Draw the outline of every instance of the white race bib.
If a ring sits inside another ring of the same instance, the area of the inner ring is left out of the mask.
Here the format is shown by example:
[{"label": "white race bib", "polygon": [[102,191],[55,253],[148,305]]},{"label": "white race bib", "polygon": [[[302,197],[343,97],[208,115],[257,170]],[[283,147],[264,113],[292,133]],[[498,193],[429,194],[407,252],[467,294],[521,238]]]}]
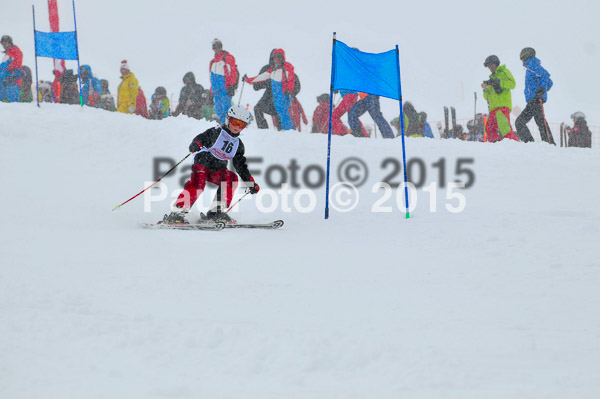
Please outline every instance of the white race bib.
[{"label": "white race bib", "polygon": [[230,135],[222,128],[220,134],[215,143],[214,143],[212,147],[208,148],[203,147],[199,152],[209,152],[216,158],[222,160],[228,160],[233,158],[237,152],[239,144],[239,137],[234,137]]}]

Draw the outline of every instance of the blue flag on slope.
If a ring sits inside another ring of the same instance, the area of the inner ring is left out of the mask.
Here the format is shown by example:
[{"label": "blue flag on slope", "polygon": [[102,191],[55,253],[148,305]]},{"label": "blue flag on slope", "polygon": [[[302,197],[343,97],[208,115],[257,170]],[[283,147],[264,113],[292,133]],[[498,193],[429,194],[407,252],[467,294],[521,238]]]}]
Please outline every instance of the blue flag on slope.
[{"label": "blue flag on slope", "polygon": [[341,89],[364,92],[370,94],[377,95],[397,100],[400,100],[399,95],[400,79],[399,75],[397,54],[396,50],[391,50],[380,54],[367,53],[351,48],[339,40],[336,39],[333,54],[333,70],[334,68],[333,90],[339,90]]},{"label": "blue flag on slope", "polygon": [[35,31],[35,36],[36,56],[67,60],[78,60],[78,54],[76,32],[52,32],[50,33]]}]

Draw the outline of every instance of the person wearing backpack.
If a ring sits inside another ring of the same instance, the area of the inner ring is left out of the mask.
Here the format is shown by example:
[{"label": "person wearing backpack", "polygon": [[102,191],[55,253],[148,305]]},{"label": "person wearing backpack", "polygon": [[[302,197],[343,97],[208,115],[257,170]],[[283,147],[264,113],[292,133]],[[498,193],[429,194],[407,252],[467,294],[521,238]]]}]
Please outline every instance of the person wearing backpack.
[{"label": "person wearing backpack", "polygon": [[223,50],[223,43],[218,39],[214,39],[212,43],[212,48],[215,54],[213,59],[210,62],[209,70],[210,70],[211,91],[214,97],[216,111],[221,123],[225,123],[226,113],[231,106],[231,102],[238,84],[239,76],[234,56]]}]

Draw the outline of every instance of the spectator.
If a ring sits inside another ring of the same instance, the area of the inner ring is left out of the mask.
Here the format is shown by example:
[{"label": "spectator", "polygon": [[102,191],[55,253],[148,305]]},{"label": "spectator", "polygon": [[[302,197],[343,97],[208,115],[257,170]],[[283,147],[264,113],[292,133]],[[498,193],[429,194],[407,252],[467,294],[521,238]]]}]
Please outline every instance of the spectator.
[{"label": "spectator", "polygon": [[47,81],[40,81],[39,86],[38,84],[39,94],[39,102],[45,102],[52,103],[54,102],[54,98],[52,92],[51,82]]},{"label": "spectator", "polygon": [[136,111],[136,104],[139,92],[139,85],[138,81],[134,75],[130,70],[127,60],[122,60],[120,68],[122,82],[118,85],[117,111],[123,113],[134,114]]},{"label": "spectator", "polygon": [[[341,120],[344,114],[350,111],[359,98],[359,93],[353,91],[341,90],[340,92],[342,99],[340,103],[333,109],[331,121],[332,130],[332,134],[341,135],[345,135],[349,133],[348,129]],[[366,130],[365,132],[361,123],[361,128],[358,130],[352,131],[352,134],[358,137],[362,137],[366,135]]]},{"label": "spectator", "polygon": [[[267,114],[272,116],[274,120],[274,125],[277,130],[281,130],[281,121],[274,106],[272,88],[270,79],[265,81],[254,83],[253,87],[255,91],[261,90],[265,90],[263,95],[254,108],[254,113],[256,120],[257,128],[262,129],[268,129],[269,126],[263,114]],[[269,59],[269,63],[262,67],[258,75],[265,73],[268,69],[272,67],[272,57],[276,49],[272,49]]]},{"label": "spectator", "polygon": [[568,146],[572,147],[591,148],[591,132],[587,124],[586,118],[584,112],[576,112],[570,116],[573,120],[574,124],[573,128],[567,127],[568,141]]},{"label": "spectator", "polygon": [[520,54],[520,58],[526,70],[525,81],[525,88],[524,92],[527,103],[526,107],[515,121],[517,131],[517,135],[521,141],[528,142],[533,141],[533,137],[528,129],[527,124],[532,118],[534,118],[540,132],[541,140],[555,145],[550,129],[546,121],[543,108],[543,103],[547,101],[547,93],[553,85],[553,83],[547,70],[542,67],[540,60],[536,57],[536,53],[533,48],[527,47],[522,50]]},{"label": "spectator", "polygon": [[59,103],[75,105],[80,103],[78,84],[78,76],[73,73],[73,70],[67,69],[61,76],[59,80],[60,82],[60,92]]},{"label": "spectator", "polygon": [[82,93],[83,103],[88,106],[93,107],[98,107],[101,93],[102,91],[102,87],[99,79],[93,76],[91,68],[89,65],[82,65],[80,68],[81,79],[82,89],[81,88]]},{"label": "spectator", "polygon": [[290,102],[295,85],[294,66],[285,60],[285,52],[281,49],[275,49],[272,53],[270,67],[264,72],[255,77],[251,78],[246,77],[245,81],[250,84],[256,84],[270,80],[274,106],[277,113],[281,121],[281,129],[286,130],[295,129],[289,114]]},{"label": "spectator", "polygon": [[8,102],[19,102],[19,93],[22,80],[22,62],[23,56],[21,51],[18,46],[14,45],[12,38],[7,35],[5,35],[0,38],[0,42],[6,55],[3,61],[7,61],[5,74],[3,80],[0,84],[4,85],[3,89],[4,93],[4,100]]},{"label": "spectator", "polygon": [[519,140],[513,131],[510,122],[510,113],[512,109],[512,99],[510,90],[516,87],[516,83],[512,74],[504,65],[500,66],[500,60],[496,55],[491,55],[486,58],[483,65],[489,69],[491,73],[489,80],[483,82],[481,86],[483,90],[483,94],[488,103],[489,115],[487,121],[486,130],[488,134],[488,142],[495,142],[508,138],[517,141]]},{"label": "spectator", "polygon": [[302,106],[300,102],[297,98],[301,87],[299,77],[294,73],[294,88],[292,91],[292,97],[290,101],[290,105],[289,112],[292,121],[297,131],[301,132],[302,123],[308,124],[308,121]]},{"label": "spectator", "polygon": [[312,126],[311,133],[328,133],[329,121],[330,95],[325,93],[317,97],[318,105],[313,114],[312,121]]},{"label": "spectator", "polygon": [[64,71],[60,71],[54,68],[53,72],[54,76],[54,80],[51,85],[51,91],[53,98],[54,103],[58,103],[60,99],[60,89],[61,82],[60,78],[61,78]]},{"label": "spectator", "polygon": [[410,101],[406,101],[403,105],[404,125],[405,132],[405,136],[410,137],[423,137],[423,125],[419,119],[419,115],[414,106]]},{"label": "spectator", "polygon": [[181,89],[178,103],[173,115],[175,117],[181,114],[197,119],[207,118],[207,120],[211,120],[214,113],[213,100],[213,96],[209,91],[204,89],[202,85],[196,83],[193,72],[189,72],[184,75],[183,79],[184,87]]},{"label": "spectator", "polygon": [[349,112],[349,123],[353,133],[353,135],[357,135],[353,132],[362,130],[359,119],[361,115],[368,111],[370,115],[375,122],[381,133],[383,138],[394,138],[393,132],[390,126],[381,113],[380,107],[379,96],[368,94],[368,95],[356,103]]},{"label": "spectator", "polygon": [[149,114],[150,119],[160,120],[170,116],[170,103],[167,97],[166,89],[161,86],[157,87],[154,93],[151,98],[151,102]]},{"label": "spectator", "polygon": [[136,103],[135,114],[143,117],[149,120],[149,116],[146,98],[144,93],[141,87],[139,87],[138,90],[138,95],[136,99]]},{"label": "spectator", "polygon": [[419,122],[422,124],[423,128],[423,136],[429,138],[434,138],[434,136],[430,125],[427,121],[427,115],[425,112],[421,112],[418,114],[419,118]]},{"label": "spectator", "polygon": [[20,102],[32,102],[33,98],[32,93],[32,74],[30,68],[26,66],[22,67],[23,74],[21,87],[20,92]]},{"label": "spectator", "polygon": [[234,57],[228,52],[223,50],[223,43],[218,39],[214,39],[212,43],[212,48],[215,54],[213,60],[210,61],[210,71],[211,91],[214,97],[216,111],[221,123],[225,123],[226,113],[231,106],[232,96],[233,98],[239,77]]},{"label": "spectator", "polygon": [[101,88],[100,98],[99,103],[99,107],[103,109],[111,112],[115,112],[116,110],[114,99],[109,89],[109,82],[104,79],[100,80]]}]

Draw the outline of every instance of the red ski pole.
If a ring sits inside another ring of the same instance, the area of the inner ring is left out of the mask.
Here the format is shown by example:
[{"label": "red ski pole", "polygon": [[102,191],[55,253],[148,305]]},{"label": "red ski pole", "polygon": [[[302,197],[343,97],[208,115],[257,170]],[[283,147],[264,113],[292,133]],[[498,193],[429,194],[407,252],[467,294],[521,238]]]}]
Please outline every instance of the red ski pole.
[{"label": "red ski pole", "polygon": [[169,174],[179,165],[193,153],[194,152],[190,152],[180,161],[160,178],[151,185],[148,187],[144,189],[137,194],[132,197],[124,202],[116,206],[113,210],[113,211],[120,208],[123,205],[127,203],[135,198],[156,184],[161,181],[161,179],[165,177]]}]

